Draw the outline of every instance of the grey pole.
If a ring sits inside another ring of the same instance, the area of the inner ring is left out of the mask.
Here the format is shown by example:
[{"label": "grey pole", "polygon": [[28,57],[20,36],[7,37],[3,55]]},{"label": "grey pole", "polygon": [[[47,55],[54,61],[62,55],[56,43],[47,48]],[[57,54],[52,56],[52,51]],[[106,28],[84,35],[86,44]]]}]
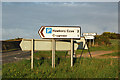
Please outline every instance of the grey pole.
[{"label": "grey pole", "polygon": [[33,38],[31,41],[32,45],[31,43],[31,69],[33,69],[33,44],[34,46],[33,42]]},{"label": "grey pole", "polygon": [[94,45],[94,38],[93,40],[93,47]]},{"label": "grey pole", "polygon": [[91,38],[90,40],[90,48],[91,46]]},{"label": "grey pole", "polygon": [[71,39],[71,68],[73,65],[73,50],[74,52],[73,47],[73,39]]},{"label": "grey pole", "polygon": [[90,39],[88,39],[89,41],[89,48],[90,46]]},{"label": "grey pole", "polygon": [[52,39],[52,68],[55,68],[55,39]]}]

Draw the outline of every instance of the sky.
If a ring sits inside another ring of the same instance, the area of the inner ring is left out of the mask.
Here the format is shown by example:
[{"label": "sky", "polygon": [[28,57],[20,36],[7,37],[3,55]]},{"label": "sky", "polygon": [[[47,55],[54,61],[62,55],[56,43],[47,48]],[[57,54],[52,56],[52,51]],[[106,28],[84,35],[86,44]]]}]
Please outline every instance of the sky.
[{"label": "sky", "polygon": [[98,34],[102,34],[104,32],[118,32],[118,3],[116,2],[3,2],[2,5],[2,40],[4,40],[16,38],[20,38],[33,39],[40,39],[40,37],[38,33],[40,26],[44,26],[66,25],[64,26],[71,25],[77,25],[81,26],[81,33],[88,32],[94,32]]}]

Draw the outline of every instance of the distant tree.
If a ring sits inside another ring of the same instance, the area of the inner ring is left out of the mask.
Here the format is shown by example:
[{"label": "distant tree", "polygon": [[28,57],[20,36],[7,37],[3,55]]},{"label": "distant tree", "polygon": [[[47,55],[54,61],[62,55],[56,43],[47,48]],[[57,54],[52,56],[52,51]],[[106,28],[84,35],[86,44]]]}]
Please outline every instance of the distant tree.
[{"label": "distant tree", "polygon": [[99,45],[110,45],[110,42],[109,38],[110,40],[109,35],[104,34],[102,35],[96,35],[95,38],[95,42]]},{"label": "distant tree", "polygon": [[102,35],[107,37],[111,39],[119,39],[118,34],[116,33],[106,32],[105,31]]},{"label": "distant tree", "polygon": [[110,32],[105,32],[101,35],[103,36],[107,36],[106,37],[110,38],[111,36]]}]

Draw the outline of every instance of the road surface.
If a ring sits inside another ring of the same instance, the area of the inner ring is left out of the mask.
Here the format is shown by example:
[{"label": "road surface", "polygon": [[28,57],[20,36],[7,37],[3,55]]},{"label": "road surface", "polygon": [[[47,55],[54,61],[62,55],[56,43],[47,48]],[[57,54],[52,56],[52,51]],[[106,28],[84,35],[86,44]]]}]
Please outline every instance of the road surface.
[{"label": "road surface", "polygon": [[[19,51],[14,51],[2,53],[2,60],[0,58],[0,62],[1,60],[2,62],[2,64],[7,63],[14,62],[24,59],[28,59],[29,60],[30,59],[30,55],[31,55],[30,51],[25,51],[17,50]],[[93,51],[92,53],[91,51],[92,57],[99,58],[119,58],[116,56],[112,56],[108,57],[107,55],[107,57],[101,56],[99,55],[107,54],[115,52],[116,51]],[[89,53],[83,53],[82,57],[90,57]],[[76,55],[76,57],[80,57],[80,53],[79,55]],[[0,55],[1,57],[1,53]],[[69,57],[69,56],[68,55],[68,57]]]},{"label": "road surface", "polygon": [[7,63],[18,61],[24,59],[30,59],[30,51],[25,51],[17,50],[19,51],[14,51],[2,53],[2,64]]}]

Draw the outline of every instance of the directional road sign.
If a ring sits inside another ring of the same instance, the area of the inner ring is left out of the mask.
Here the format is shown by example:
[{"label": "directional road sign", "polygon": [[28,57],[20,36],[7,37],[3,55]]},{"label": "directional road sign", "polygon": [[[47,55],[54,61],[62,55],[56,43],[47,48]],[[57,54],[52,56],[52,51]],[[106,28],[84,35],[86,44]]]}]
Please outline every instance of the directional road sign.
[{"label": "directional road sign", "polygon": [[86,40],[87,39],[94,39],[94,36],[84,36]]},{"label": "directional road sign", "polygon": [[94,39],[94,36],[98,34],[96,33],[83,33],[83,35],[85,38],[86,39]]},{"label": "directional road sign", "polygon": [[41,26],[41,27],[38,32],[41,38],[80,38],[81,34],[81,28],[78,26]]},{"label": "directional road sign", "polygon": [[[52,40],[42,39],[34,39],[33,43],[34,41],[33,45],[34,47],[34,51],[48,51],[52,50]],[[68,41],[57,41],[57,39],[55,43],[56,45],[56,51],[66,51],[71,50],[71,45],[70,47],[71,43]],[[23,39],[20,44],[21,49],[24,51],[30,51],[32,46],[32,44],[31,39]],[[76,43],[74,43],[74,50],[77,50],[78,46],[78,44]]]},{"label": "directional road sign", "polygon": [[97,35],[97,33],[83,33],[83,36],[93,36]]}]

